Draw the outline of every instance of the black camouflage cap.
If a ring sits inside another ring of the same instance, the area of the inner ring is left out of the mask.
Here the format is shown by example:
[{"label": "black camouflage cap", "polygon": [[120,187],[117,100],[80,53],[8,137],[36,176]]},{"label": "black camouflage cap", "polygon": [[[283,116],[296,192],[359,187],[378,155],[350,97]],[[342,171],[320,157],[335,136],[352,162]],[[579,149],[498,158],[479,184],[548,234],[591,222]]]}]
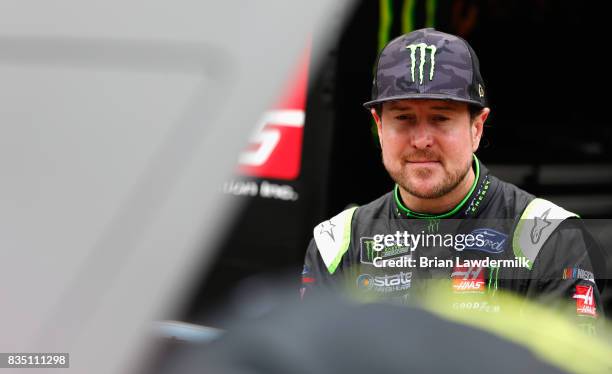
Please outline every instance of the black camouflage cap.
[{"label": "black camouflage cap", "polygon": [[388,43],[379,55],[376,65],[372,91],[372,100],[363,104],[368,109],[375,105],[389,100],[406,99],[446,99],[470,103],[483,107],[487,106],[486,101],[484,83],[479,70],[479,61],[474,51],[465,40],[456,36],[438,31],[432,28],[427,28],[414,31],[397,38]]}]

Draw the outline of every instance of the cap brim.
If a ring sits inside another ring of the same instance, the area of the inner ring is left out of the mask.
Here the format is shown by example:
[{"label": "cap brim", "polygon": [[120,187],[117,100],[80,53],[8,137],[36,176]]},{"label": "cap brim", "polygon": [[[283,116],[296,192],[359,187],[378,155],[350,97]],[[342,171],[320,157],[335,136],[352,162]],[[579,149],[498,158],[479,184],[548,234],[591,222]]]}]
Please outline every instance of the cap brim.
[{"label": "cap brim", "polygon": [[370,109],[374,106],[389,101],[408,99],[427,99],[448,100],[468,103],[469,104],[473,104],[483,108],[487,106],[481,102],[475,100],[444,94],[433,94],[415,93],[413,94],[408,94],[389,97],[379,99],[366,102],[362,105],[367,109]]}]

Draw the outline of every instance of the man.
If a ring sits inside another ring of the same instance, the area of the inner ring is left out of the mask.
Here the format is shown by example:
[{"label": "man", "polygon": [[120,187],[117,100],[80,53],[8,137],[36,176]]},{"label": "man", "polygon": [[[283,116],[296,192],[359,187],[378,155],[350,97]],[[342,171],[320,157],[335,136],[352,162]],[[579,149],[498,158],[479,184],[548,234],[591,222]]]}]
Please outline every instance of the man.
[{"label": "man", "polygon": [[504,288],[529,297],[571,305],[573,312],[584,322],[603,314],[590,255],[597,254],[598,248],[575,214],[493,177],[475,155],[483,133],[483,126],[490,112],[486,104],[485,84],[480,74],[477,56],[467,42],[460,38],[431,29],[421,29],[393,39],[382,51],[377,62],[371,101],[364,104],[376,121],[384,166],[397,185],[391,192],[366,205],[346,210],[317,226],[305,257],[302,296],[319,288],[359,290],[369,295],[404,300],[426,289],[428,279],[451,279],[452,292],[459,294],[489,294]]}]

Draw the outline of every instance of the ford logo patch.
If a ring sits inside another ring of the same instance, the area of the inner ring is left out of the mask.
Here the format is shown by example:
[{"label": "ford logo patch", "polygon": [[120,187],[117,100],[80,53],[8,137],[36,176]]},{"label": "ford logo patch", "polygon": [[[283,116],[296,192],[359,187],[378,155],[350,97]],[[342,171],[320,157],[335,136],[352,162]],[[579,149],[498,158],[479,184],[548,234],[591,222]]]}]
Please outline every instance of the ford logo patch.
[{"label": "ford logo patch", "polygon": [[[477,250],[486,252],[494,254],[502,253],[505,249],[507,239],[508,235],[492,229],[488,228],[481,228],[479,229],[473,230],[471,234],[478,238],[477,239],[474,245],[464,248],[467,250]],[[483,240],[478,240],[480,238]]]}]

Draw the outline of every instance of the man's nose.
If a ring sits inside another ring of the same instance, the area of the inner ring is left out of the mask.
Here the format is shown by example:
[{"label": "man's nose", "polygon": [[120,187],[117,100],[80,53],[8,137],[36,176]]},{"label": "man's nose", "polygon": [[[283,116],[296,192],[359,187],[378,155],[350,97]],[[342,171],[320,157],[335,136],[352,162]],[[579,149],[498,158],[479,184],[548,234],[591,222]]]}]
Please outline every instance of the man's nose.
[{"label": "man's nose", "polygon": [[419,123],[414,126],[411,139],[412,146],[418,149],[424,149],[432,146],[433,142],[433,137],[431,133],[431,130],[428,125],[424,121],[420,121]]}]

